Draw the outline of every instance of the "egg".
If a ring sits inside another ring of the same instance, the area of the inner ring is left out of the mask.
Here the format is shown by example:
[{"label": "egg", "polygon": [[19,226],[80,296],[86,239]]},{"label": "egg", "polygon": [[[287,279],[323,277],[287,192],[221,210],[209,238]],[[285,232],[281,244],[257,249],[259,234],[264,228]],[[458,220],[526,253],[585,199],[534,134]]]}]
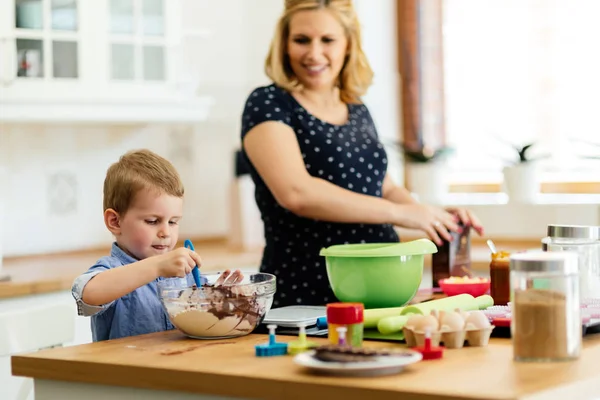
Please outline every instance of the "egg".
[{"label": "egg", "polygon": [[458,308],[454,310],[459,313],[465,321],[467,320],[470,314],[468,311],[466,311],[462,310]]},{"label": "egg", "polygon": [[490,327],[491,323],[485,314],[481,311],[471,311],[466,321],[466,330],[478,330]]},{"label": "egg", "polygon": [[434,316],[430,315],[426,315],[421,318],[418,322],[418,324],[414,326],[413,330],[416,332],[426,332],[428,329],[430,332],[439,331],[439,322]]},{"label": "egg", "polygon": [[415,327],[420,325],[421,320],[424,316],[420,314],[412,314],[407,320],[407,321],[404,326],[408,329],[414,330],[416,329]]},{"label": "egg", "polygon": [[454,332],[463,330],[465,325],[465,321],[463,317],[457,312],[445,312],[440,322],[441,327],[440,330],[446,332]]}]

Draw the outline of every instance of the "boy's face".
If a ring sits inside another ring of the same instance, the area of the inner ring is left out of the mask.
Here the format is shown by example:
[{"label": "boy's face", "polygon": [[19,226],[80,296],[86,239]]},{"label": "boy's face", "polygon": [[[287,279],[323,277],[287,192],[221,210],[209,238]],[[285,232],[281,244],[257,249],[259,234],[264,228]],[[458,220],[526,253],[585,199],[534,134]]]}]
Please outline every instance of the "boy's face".
[{"label": "boy's face", "polygon": [[115,235],[118,245],[125,251],[135,258],[139,260],[171,251],[177,243],[179,231],[179,222],[182,216],[183,206],[183,199],[166,194],[159,194],[155,191],[145,190],[137,193],[131,206],[125,214],[119,217],[117,233],[111,229]]}]

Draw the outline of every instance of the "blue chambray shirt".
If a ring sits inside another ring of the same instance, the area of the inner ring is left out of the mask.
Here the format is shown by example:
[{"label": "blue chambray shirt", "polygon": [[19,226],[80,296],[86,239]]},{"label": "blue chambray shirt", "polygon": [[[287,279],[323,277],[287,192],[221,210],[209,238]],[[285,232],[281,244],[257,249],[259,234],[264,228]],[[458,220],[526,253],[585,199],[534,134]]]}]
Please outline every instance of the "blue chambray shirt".
[{"label": "blue chambray shirt", "polygon": [[[75,279],[71,291],[77,304],[78,314],[82,316],[91,316],[91,326],[93,342],[170,330],[174,328],[162,306],[158,295],[157,282],[166,278],[159,278],[110,303],[99,306],[90,305],[83,302],[82,297],[83,290],[87,283],[98,274],[109,269],[116,268],[136,262],[137,260],[124,252],[117,244],[113,243],[110,256],[102,257],[87,271]],[[184,278],[189,286],[194,284],[193,276],[189,274]]]}]

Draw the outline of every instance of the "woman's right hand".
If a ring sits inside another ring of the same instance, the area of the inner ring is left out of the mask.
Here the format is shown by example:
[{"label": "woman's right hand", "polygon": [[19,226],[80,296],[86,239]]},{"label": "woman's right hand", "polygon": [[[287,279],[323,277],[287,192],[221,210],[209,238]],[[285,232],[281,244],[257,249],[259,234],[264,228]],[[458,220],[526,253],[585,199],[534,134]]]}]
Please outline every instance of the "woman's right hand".
[{"label": "woman's right hand", "polygon": [[442,239],[449,241],[453,240],[449,231],[460,232],[457,216],[441,208],[417,203],[418,204],[397,204],[397,211],[398,209],[395,225],[406,228],[424,231],[438,246],[442,244]]},{"label": "woman's right hand", "polygon": [[156,263],[157,273],[159,277],[178,277],[182,278],[189,274],[196,265],[200,266],[202,261],[199,255],[195,252],[189,249],[182,247],[180,247],[169,252],[155,257]]}]

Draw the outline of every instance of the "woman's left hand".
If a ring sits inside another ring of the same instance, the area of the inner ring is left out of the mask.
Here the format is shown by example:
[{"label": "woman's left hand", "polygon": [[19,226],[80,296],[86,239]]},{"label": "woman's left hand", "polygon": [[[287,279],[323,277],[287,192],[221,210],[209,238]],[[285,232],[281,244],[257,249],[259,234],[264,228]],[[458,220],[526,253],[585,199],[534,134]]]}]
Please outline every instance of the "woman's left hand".
[{"label": "woman's left hand", "polygon": [[448,212],[456,214],[460,220],[465,226],[469,226],[473,228],[481,237],[484,233],[484,229],[481,223],[474,213],[466,209],[458,208],[445,208]]}]

